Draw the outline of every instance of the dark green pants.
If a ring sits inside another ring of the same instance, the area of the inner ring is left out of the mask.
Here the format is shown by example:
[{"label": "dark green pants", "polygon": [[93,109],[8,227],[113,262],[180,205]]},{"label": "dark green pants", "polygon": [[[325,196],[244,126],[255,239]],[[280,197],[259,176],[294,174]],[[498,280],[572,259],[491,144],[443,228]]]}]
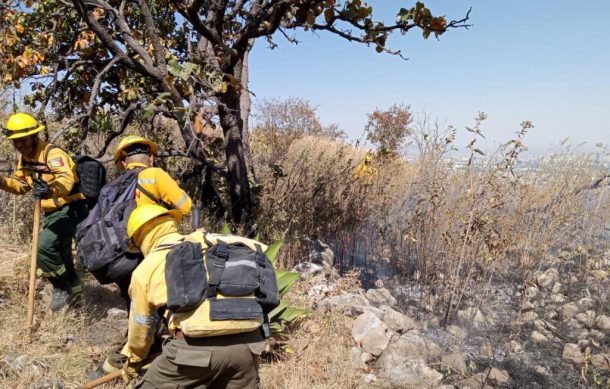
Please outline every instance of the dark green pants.
[{"label": "dark green pants", "polygon": [[68,204],[57,210],[43,216],[42,227],[39,237],[37,269],[38,276],[46,278],[56,287],[67,291],[74,295],[82,292],[82,286],[79,278],[75,270],[72,255],[72,241],[74,237],[77,224],[81,222],[87,215],[88,211],[85,201],[77,201]]},{"label": "dark green pants", "polygon": [[156,358],[137,388],[150,389],[188,388],[197,389],[253,389],[257,388],[259,354],[264,350],[264,342],[259,330],[253,333],[207,338],[171,339],[164,345],[162,355]]}]

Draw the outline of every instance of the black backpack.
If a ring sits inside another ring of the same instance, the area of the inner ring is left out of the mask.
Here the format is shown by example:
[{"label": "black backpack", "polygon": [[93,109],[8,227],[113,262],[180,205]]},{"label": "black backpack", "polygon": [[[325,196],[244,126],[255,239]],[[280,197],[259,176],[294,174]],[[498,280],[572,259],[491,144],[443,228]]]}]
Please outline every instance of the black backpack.
[{"label": "black backpack", "polygon": [[95,205],[102,189],[106,183],[106,169],[99,161],[87,155],[79,155],[74,158],[77,174],[79,178],[79,189],[85,196],[91,208]]},{"label": "black backpack", "polygon": [[129,253],[126,238],[127,222],[132,211],[136,208],[135,193],[136,188],[157,203],[155,198],[138,184],[138,175],[143,169],[137,168],[128,170],[114,180],[107,184],[101,189],[97,202],[88,215],[76,228],[76,253],[82,266],[93,274],[102,285],[122,280],[132,272],[143,257],[140,253]]},{"label": "black backpack", "polygon": [[[73,188],[72,192],[75,193],[81,192],[85,196],[90,210],[95,205],[102,189],[106,183],[106,170],[102,163],[87,155],[78,155],[73,158],[77,175],[79,179],[79,183]],[[49,144],[45,151],[45,162],[47,161],[49,151],[55,148],[61,149],[69,155],[68,152],[59,146]]]},{"label": "black backpack", "polygon": [[[186,241],[175,245],[161,246],[156,249],[172,248],[166,257],[165,278],[167,289],[167,306],[173,312],[187,312],[196,308],[206,299],[210,301],[209,321],[237,320],[263,318],[265,332],[267,332],[267,314],[280,304],[280,297],[276,275],[273,265],[267,256],[260,249],[254,250],[240,242],[227,243],[217,234],[213,240],[207,240],[213,235],[206,235],[204,239],[208,247],[204,255],[201,243]],[[228,235],[225,240],[232,239]]]}]

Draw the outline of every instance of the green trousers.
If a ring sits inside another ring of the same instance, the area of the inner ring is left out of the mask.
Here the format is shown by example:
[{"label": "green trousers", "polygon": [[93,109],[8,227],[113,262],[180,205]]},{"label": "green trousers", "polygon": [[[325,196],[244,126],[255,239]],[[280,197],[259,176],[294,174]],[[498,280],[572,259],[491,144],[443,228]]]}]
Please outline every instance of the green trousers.
[{"label": "green trousers", "polygon": [[156,358],[144,376],[142,381],[136,388],[149,389],[168,389],[181,388],[204,389],[254,389],[258,387],[258,361],[260,353],[264,350],[265,344],[259,330],[253,333],[206,338],[168,339],[164,346],[162,355]]},{"label": "green trousers", "polygon": [[74,267],[72,252],[72,241],[74,237],[77,224],[81,222],[87,215],[88,211],[85,201],[77,201],[68,204],[61,208],[43,216],[42,227],[39,237],[37,271],[39,277],[47,278],[55,287],[69,292],[73,295],[82,293],[82,285]]}]

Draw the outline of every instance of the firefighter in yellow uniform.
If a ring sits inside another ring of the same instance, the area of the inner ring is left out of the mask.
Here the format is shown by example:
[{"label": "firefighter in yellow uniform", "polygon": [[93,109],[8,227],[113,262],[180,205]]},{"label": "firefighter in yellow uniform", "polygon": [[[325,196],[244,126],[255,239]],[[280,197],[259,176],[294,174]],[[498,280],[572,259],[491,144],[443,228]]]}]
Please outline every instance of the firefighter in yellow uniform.
[{"label": "firefighter in yellow uniform", "polygon": [[377,169],[372,165],[373,158],[371,153],[367,153],[365,157],[363,162],[358,165],[355,170],[353,176],[354,179],[359,181],[366,186],[372,185],[374,180],[378,173]]},{"label": "firefighter in yellow uniform", "polygon": [[138,180],[139,188],[136,189],[136,201],[137,205],[162,203],[178,221],[185,215],[190,214],[192,203],[191,199],[188,195],[167,172],[160,168],[154,166],[156,156],[158,147],[154,142],[143,137],[131,135],[122,139],[114,155],[114,162],[126,170],[140,168],[143,170],[138,174]]},{"label": "firefighter in yellow uniform", "polygon": [[[135,193],[137,206],[160,204],[167,208],[176,221],[180,221],[182,217],[190,213],[192,205],[191,199],[188,195],[169,174],[159,167],[154,167],[155,159],[158,149],[157,144],[150,140],[139,136],[129,135],[121,140],[114,155],[114,161],[117,166],[126,170],[139,169],[138,178],[138,186]],[[120,353],[120,348],[116,348],[110,351],[109,355],[97,369],[89,375],[89,379],[95,379],[106,373],[110,373],[122,367],[126,357]],[[129,302],[128,290],[131,277],[131,273],[115,281],[119,288],[121,296]]]},{"label": "firefighter in yellow uniform", "polygon": [[[209,313],[201,315],[200,308],[210,304],[207,300],[196,309],[195,313],[173,314],[169,320],[169,328],[173,335],[164,345],[162,355],[156,358],[137,387],[142,388],[188,387],[241,389],[255,388],[257,384],[258,357],[264,349],[264,339],[260,328],[263,321],[253,320],[235,320],[210,323]],[[166,258],[172,246],[186,240],[198,242],[204,250],[208,246],[201,230],[186,236],[178,234],[176,220],[169,215],[167,210],[157,205],[145,205],[135,209],[129,219],[127,229],[128,239],[146,256],[133,273],[129,291],[132,303],[129,319],[128,340],[122,352],[128,359],[123,371],[123,378],[127,380],[135,378],[152,344],[154,330],[159,319],[158,311],[168,305],[168,286],[166,282]],[[214,325],[219,329],[194,337],[185,335],[187,326],[194,332],[200,327]],[[212,332],[230,335],[213,336]],[[237,330],[232,326],[243,326]]]},{"label": "firefighter in yellow uniform", "polygon": [[14,177],[0,177],[0,188],[14,194],[22,195],[31,190],[36,198],[41,199],[41,209],[43,213],[42,228],[39,236],[37,272],[38,276],[48,279],[53,286],[53,290],[50,309],[56,311],[82,299],[82,285],[74,267],[72,255],[72,241],[74,237],[76,225],[86,217],[88,212],[84,196],[78,189],[78,179],[73,159],[62,149],[49,144],[38,137],[38,133],[46,128],[32,116],[24,113],[17,113],[9,117],[3,132],[20,154]]}]

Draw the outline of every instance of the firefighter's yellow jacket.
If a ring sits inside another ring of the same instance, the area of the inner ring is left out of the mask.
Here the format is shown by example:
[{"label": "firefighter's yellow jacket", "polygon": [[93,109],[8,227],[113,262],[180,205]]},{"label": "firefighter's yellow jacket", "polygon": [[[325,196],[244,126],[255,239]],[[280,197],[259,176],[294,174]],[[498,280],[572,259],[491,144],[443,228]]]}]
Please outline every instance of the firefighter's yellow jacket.
[{"label": "firefighter's yellow jacket", "polygon": [[[250,246],[249,239],[224,235],[206,234],[204,239],[204,230],[198,230],[186,236],[177,233],[176,223],[171,216],[148,225],[144,226],[135,234],[145,238],[137,238],[133,240],[141,241],[140,251],[146,256],[132,274],[129,290],[131,301],[128,329],[128,340],[120,353],[128,357],[130,364],[136,364],[146,358],[153,342],[157,324],[160,319],[159,310],[167,306],[167,287],[165,275],[166,258],[173,246],[184,241],[190,241],[200,243],[204,251],[208,248],[207,241],[214,242],[217,236],[230,244],[232,239]],[[204,328],[210,336],[252,331],[261,325],[263,321],[253,320],[220,321],[215,324],[209,322],[209,311],[205,310],[206,304],[209,310],[209,302],[205,301],[196,310],[189,313],[171,315],[168,319],[170,332],[180,329],[186,331],[186,325],[193,330]],[[263,347],[263,342],[256,342],[255,348]],[[266,245],[260,244],[263,251],[267,249]]]},{"label": "firefighter's yellow jacket", "polygon": [[20,156],[17,163],[16,171],[12,177],[2,177],[0,180],[0,188],[11,193],[20,195],[28,192],[32,187],[32,174],[38,175],[27,168],[36,168],[48,171],[50,173],[41,173],[40,178],[47,182],[51,190],[51,198],[41,200],[41,206],[43,213],[49,213],[58,209],[71,202],[84,199],[84,195],[77,190],[73,190],[79,181],[76,171],[75,163],[72,159],[63,149],[56,147],[52,147],[46,142],[38,138],[34,158],[30,159],[25,156]]},{"label": "firefighter's yellow jacket", "polygon": [[[170,211],[172,215],[178,221],[184,216],[190,213],[192,205],[192,200],[188,195],[169,174],[162,169],[157,167],[152,167],[146,168],[146,165],[139,163],[130,163],[126,169],[131,169],[140,167],[145,169],[138,174],[138,184],[157,199],[161,200]],[[146,204],[155,204],[155,202],[136,188],[136,199],[137,207]]]},{"label": "firefighter's yellow jacket", "polygon": [[366,185],[371,185],[378,173],[377,169],[369,164],[363,162],[358,165],[355,170],[352,177],[356,180],[360,181]]}]

